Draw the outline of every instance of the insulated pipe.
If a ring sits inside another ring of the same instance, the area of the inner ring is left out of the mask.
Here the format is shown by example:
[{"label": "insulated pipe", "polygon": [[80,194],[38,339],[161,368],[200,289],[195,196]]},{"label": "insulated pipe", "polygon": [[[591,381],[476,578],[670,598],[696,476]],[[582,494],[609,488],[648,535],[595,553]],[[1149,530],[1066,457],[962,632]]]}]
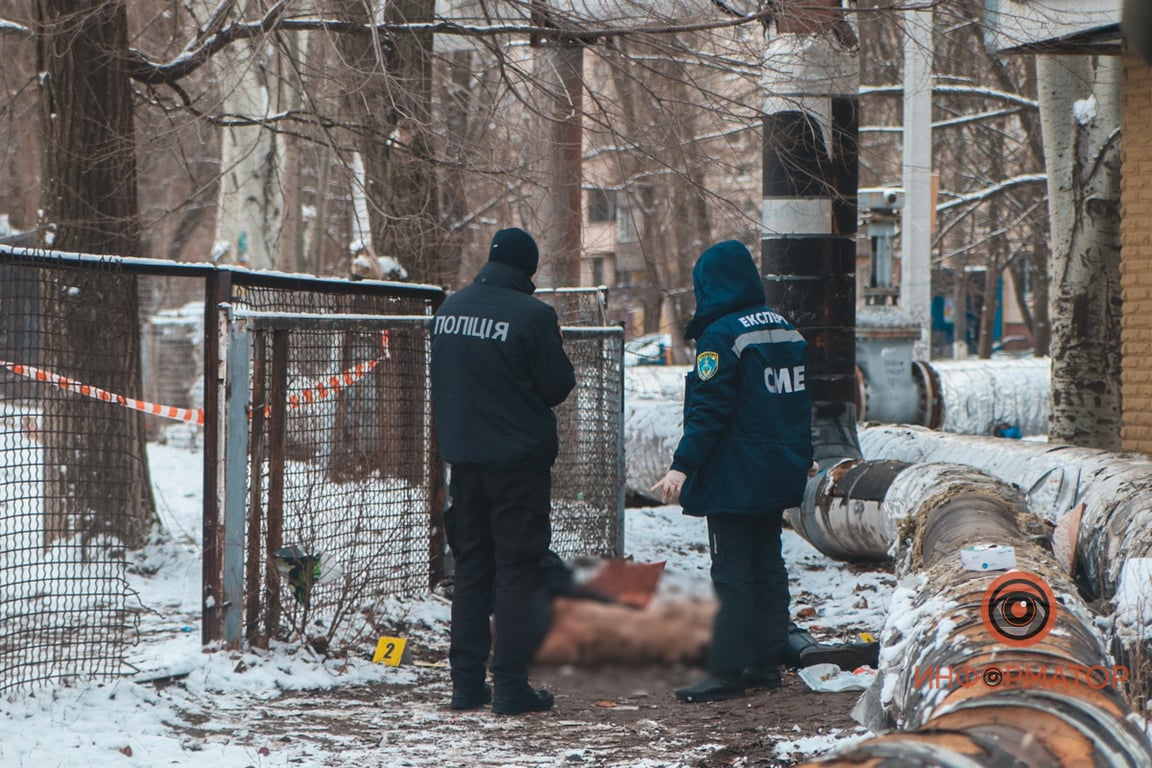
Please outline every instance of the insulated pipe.
[{"label": "insulated pipe", "polygon": [[1152,457],[1136,454],[1126,454],[1064,445],[942,433],[909,426],[862,426],[859,437],[865,456],[872,460],[915,462],[953,462],[965,464],[1022,489],[1026,503],[1033,512],[1059,528],[1066,513],[1084,503],[1075,557],[1079,564],[1078,583],[1094,598],[1113,598],[1120,580],[1123,566],[1129,559],[1152,557]]},{"label": "insulated pipe", "polygon": [[880,560],[895,556],[900,548],[902,519],[923,495],[938,493],[965,493],[970,497],[978,491],[995,499],[1008,487],[961,464],[915,465],[898,461],[858,461],[846,460],[834,466],[809,483],[801,508],[789,510],[789,520],[795,530],[825,555],[843,560]]},{"label": "insulated pipe", "polygon": [[[1042,435],[1047,433],[1050,391],[1050,361],[1046,358],[1021,358],[1016,359],[925,361],[917,359],[912,368],[913,384],[919,395],[920,413],[913,423],[948,432],[991,436],[999,425],[1016,426],[1023,435]],[[870,420],[865,412],[861,420]]]},{"label": "insulated pipe", "polygon": [[[896,474],[881,506],[889,518],[900,583],[883,632],[879,678],[859,705],[865,724],[877,730],[900,728],[805,765],[815,766],[937,766],[944,767],[1011,766],[1018,768],[1152,766],[1152,751],[1143,733],[1130,721],[1128,708],[1116,687],[1128,671],[1112,666],[1104,645],[1075,587],[1031,538],[1029,517],[1019,490],[962,465],[920,464]],[[958,552],[964,543],[991,542],[1014,546],[1018,569],[1039,577],[1052,593],[998,596],[989,593],[1003,572],[964,570]],[[998,605],[1010,618],[1018,602],[1035,609],[1028,624],[1004,624],[984,618],[985,605],[994,617]]]},{"label": "insulated pipe", "polygon": [[888,558],[895,531],[891,529],[890,520],[881,506],[885,494],[895,478],[909,465],[903,462],[863,462],[847,460],[833,466],[808,484],[801,509],[787,511],[793,528],[823,554],[841,560],[882,560]]},{"label": "insulated pipe", "polygon": [[843,458],[860,458],[856,432],[855,388],[855,262],[857,219],[859,96],[859,55],[837,0],[818,0],[780,11],[764,57],[763,197],[761,239],[762,272],[768,303],[790,319],[808,342],[807,382],[812,394],[814,454],[822,467]]}]

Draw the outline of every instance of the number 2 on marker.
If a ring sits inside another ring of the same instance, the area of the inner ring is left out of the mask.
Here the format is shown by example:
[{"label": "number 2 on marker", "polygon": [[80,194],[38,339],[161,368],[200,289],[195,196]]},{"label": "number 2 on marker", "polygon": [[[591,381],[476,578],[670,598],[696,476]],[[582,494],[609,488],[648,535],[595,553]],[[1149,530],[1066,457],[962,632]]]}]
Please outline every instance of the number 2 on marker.
[{"label": "number 2 on marker", "polygon": [[382,663],[389,666],[398,666],[403,658],[406,642],[405,638],[387,637],[381,637],[378,641],[373,658],[373,663]]}]

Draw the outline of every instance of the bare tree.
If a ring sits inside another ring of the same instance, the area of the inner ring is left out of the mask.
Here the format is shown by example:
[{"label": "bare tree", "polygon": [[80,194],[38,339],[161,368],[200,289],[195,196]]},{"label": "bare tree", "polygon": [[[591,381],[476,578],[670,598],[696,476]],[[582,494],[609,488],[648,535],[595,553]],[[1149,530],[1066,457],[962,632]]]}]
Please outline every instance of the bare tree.
[{"label": "bare tree", "polygon": [[1115,58],[1064,57],[1040,56],[1037,61],[1049,179],[1053,284],[1052,365],[1049,437],[1081,446],[1113,450],[1120,449],[1121,399],[1121,351],[1120,228],[1119,63]]},{"label": "bare tree", "polygon": [[[136,153],[149,174],[138,187],[158,191],[145,209],[153,256],[203,252],[211,229],[209,209],[217,187],[218,162],[221,130],[259,131],[269,147],[297,143],[297,161],[275,161],[284,217],[317,222],[314,233],[280,237],[296,263],[323,274],[347,274],[357,155],[363,159],[372,245],[379,255],[396,257],[416,280],[450,284],[473,273],[487,236],[496,225],[521,224],[542,232],[551,224],[544,204],[551,180],[540,176],[541,132],[554,118],[539,95],[539,58],[528,45],[532,37],[567,37],[583,45],[583,101],[577,118],[585,131],[583,166],[598,187],[618,192],[633,218],[638,269],[621,271],[626,288],[612,292],[619,307],[642,296],[647,326],[680,324],[692,307],[671,299],[685,294],[691,262],[714,237],[755,240],[760,226],[763,26],[774,10],[763,3],[696,3],[695,16],[624,0],[602,19],[556,12],[542,28],[531,3],[482,3],[511,10],[508,15],[461,23],[435,19],[431,0],[388,3],[382,16],[365,0],[251,3],[227,0],[196,11],[146,0],[131,6],[108,2],[127,18],[126,33],[104,40],[108,83],[130,103],[134,82],[138,123],[112,122],[91,133],[126,132],[108,155]],[[1036,113],[1024,67],[986,62],[964,69],[975,49],[978,4],[967,0],[940,21],[945,67],[937,89],[938,162],[945,170],[936,259],[985,265],[991,280],[1031,254],[1045,220],[1038,161],[1027,123]],[[265,109],[230,108],[220,52],[251,43],[278,84],[299,89],[298,97]],[[868,0],[860,19],[877,31],[875,53],[862,57],[874,87],[863,95],[865,113],[894,128],[898,90],[883,87],[896,79],[900,34]],[[862,182],[887,182],[893,134],[876,132],[861,150]],[[68,240],[72,248],[141,253],[139,203],[125,197],[121,233],[136,238],[125,245]],[[27,25],[16,35],[49,39],[73,28],[46,16],[47,25]],[[438,58],[435,35],[469,42]],[[84,165],[83,148],[56,156]],[[136,143],[132,128],[147,126],[147,140]],[[107,4],[93,0],[79,6],[95,13]],[[75,173],[53,164],[50,173]],[[31,84],[36,68],[22,68]],[[130,340],[118,354],[132,354]],[[22,70],[5,67],[4,78]]]},{"label": "bare tree", "polygon": [[[124,2],[37,0],[36,10],[43,159],[41,230],[56,248],[102,254],[138,255],[141,248],[136,180],[134,111],[127,69],[127,14]],[[155,518],[144,440],[143,418],[139,413],[83,398],[64,397],[45,400],[45,543],[77,532],[88,537],[107,533],[129,547],[140,547]],[[43,350],[50,369],[87,374],[86,383],[139,398],[141,387],[136,279],[111,272],[89,272],[79,279],[60,270],[45,270],[42,291],[44,331],[54,342]],[[78,428],[84,419],[101,426],[95,429]]]},{"label": "bare tree", "polygon": [[[991,352],[996,290],[1004,274],[1012,274],[1012,294],[1022,309],[1035,354],[1047,353],[1047,274],[1045,254],[1034,246],[1045,241],[1047,229],[1044,165],[1035,82],[1030,60],[1024,57],[1001,58],[986,53],[982,37],[982,3],[963,1],[936,5],[933,164],[940,180],[933,254],[935,293],[953,296],[956,341],[962,342],[968,305],[986,324],[979,336],[979,353],[986,358]],[[901,31],[890,13],[861,14],[861,46],[870,53],[862,57],[861,186],[889,186],[899,173],[892,164],[897,148],[900,87],[893,84],[899,77]]]}]

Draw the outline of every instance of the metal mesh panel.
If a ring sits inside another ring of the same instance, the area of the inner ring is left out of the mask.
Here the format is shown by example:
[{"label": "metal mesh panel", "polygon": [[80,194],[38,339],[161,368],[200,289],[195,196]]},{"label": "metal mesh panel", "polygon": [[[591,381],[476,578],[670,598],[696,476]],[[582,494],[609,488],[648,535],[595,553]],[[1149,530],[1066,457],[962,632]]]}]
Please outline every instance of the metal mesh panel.
[{"label": "metal mesh panel", "polygon": [[568,328],[564,328],[564,347],[576,370],[577,387],[556,410],[561,450],[552,472],[553,502],[553,550],[563,557],[620,555],[623,549],[623,450],[622,446],[623,392],[623,331],[619,328]]},{"label": "metal mesh panel", "polygon": [[357,283],[351,281],[343,291],[321,290],[303,285],[293,286],[289,280],[286,285],[268,285],[266,280],[260,280],[258,275],[239,273],[233,276],[231,300],[234,306],[255,310],[282,312],[305,312],[343,314],[408,315],[422,314],[426,309],[428,298],[417,293],[413,295],[392,295],[378,292],[356,291]]},{"label": "metal mesh panel", "polygon": [[602,327],[607,325],[607,290],[603,288],[544,288],[535,290],[534,297],[552,306],[556,310],[561,326],[571,326]]},{"label": "metal mesh panel", "polygon": [[[372,609],[381,596],[421,593],[440,575],[437,566],[444,547],[439,520],[444,507],[443,466],[435,460],[427,369],[430,350],[427,323],[421,318],[391,318],[378,315],[327,317],[257,312],[237,314],[255,331],[248,509],[248,560],[246,634],[250,642],[262,643],[271,637],[296,637],[343,649],[374,629]],[[622,332],[621,328],[565,328],[565,344],[577,370],[578,387],[557,413],[564,439],[554,473],[554,547],[562,556],[618,554],[622,549]]]},{"label": "metal mesh panel", "polygon": [[[352,322],[344,329],[307,329],[307,321],[278,320],[279,332],[258,331],[253,345],[258,357],[254,366],[248,519],[247,638],[258,643],[271,636],[308,638],[311,642],[347,646],[373,630],[373,607],[383,596],[416,594],[428,591],[434,550],[440,547],[433,524],[436,492],[443,470],[434,460],[427,374],[427,333],[423,327],[371,328]],[[260,567],[254,562],[271,554]]]},{"label": "metal mesh panel", "polygon": [[109,263],[95,270],[12,259],[3,265],[3,292],[0,298],[0,454],[0,688],[82,676],[106,677],[127,671],[123,660],[125,648],[137,639],[134,600],[125,577],[125,548],[140,546],[155,516],[144,488],[149,481],[146,462],[142,461],[143,415],[118,405],[111,395],[103,399],[90,396],[100,391],[139,398],[140,392],[136,277]]},{"label": "metal mesh panel", "polygon": [[561,450],[552,471],[552,549],[563,557],[620,555],[623,551],[623,328],[607,326],[607,297],[605,288],[538,289],[534,295],[555,309],[564,332],[564,348],[576,371],[577,387],[556,410]]}]

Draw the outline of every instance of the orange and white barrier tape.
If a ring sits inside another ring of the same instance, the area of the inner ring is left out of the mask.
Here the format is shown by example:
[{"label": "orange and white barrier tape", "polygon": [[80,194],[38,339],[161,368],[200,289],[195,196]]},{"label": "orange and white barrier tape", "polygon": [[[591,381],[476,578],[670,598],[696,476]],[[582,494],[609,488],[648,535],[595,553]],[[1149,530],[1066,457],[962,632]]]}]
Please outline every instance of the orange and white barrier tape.
[{"label": "orange and white barrier tape", "polygon": [[[351,385],[375,368],[384,358],[378,358],[365,363],[361,363],[339,374],[330,377],[325,381],[318,382],[311,387],[298,394],[291,394],[288,399],[288,407],[292,409],[318,401],[337,394],[344,388]],[[265,413],[269,413],[269,406],[265,406]]]},{"label": "orange and white barrier tape", "polygon": [[53,384],[61,388],[87,397],[170,419],[196,424],[203,424],[204,418],[203,409],[189,409],[152,403],[118,394],[36,367],[0,360],[0,364],[15,374],[41,382]]},{"label": "orange and white barrier tape", "polygon": [[[353,384],[375,368],[380,362],[390,359],[389,340],[389,331],[384,329],[381,333],[382,356],[378,358],[355,366],[316,384],[300,393],[290,395],[288,399],[288,408],[293,409],[299,408],[303,404],[309,404],[337,394],[345,387]],[[271,406],[265,405],[265,416],[269,415]]]},{"label": "orange and white barrier tape", "polygon": [[[118,405],[149,414],[179,421],[201,425],[205,422],[203,409],[190,409],[153,403],[110,392],[37,367],[0,360],[0,365],[15,374],[44,383],[54,384],[62,389],[105,402]],[[316,384],[299,394],[292,394],[288,401],[288,407],[294,409],[333,396],[362,378],[384,360],[390,359],[388,332],[384,331],[382,335],[383,355],[377,359],[362,363]],[[266,415],[270,414],[270,406],[265,404],[264,409]]]}]

